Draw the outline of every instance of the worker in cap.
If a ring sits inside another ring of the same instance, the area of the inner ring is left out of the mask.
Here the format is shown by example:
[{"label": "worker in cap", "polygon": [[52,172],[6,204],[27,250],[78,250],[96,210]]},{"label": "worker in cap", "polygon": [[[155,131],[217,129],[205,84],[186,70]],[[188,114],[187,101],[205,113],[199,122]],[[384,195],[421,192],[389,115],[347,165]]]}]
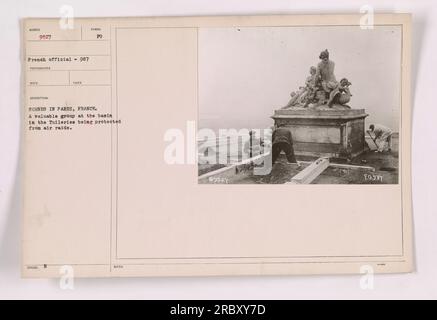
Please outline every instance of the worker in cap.
[{"label": "worker in cap", "polygon": [[371,124],[369,127],[369,132],[374,136],[372,137],[376,142],[377,146],[377,150],[374,152],[384,152],[387,146],[388,151],[390,152],[392,147],[392,135],[393,133],[391,129],[385,126],[378,124]]}]

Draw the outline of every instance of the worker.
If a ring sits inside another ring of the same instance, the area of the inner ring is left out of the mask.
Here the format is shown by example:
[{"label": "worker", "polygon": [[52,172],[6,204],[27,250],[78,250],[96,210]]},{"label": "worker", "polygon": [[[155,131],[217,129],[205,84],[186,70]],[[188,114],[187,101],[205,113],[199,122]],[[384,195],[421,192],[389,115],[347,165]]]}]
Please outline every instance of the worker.
[{"label": "worker", "polygon": [[286,125],[281,124],[273,131],[272,138],[272,164],[273,166],[282,150],[286,155],[288,162],[293,163],[297,163],[294,152],[292,136],[291,131],[284,126]]},{"label": "worker", "polygon": [[374,152],[384,152],[386,145],[388,146],[388,150],[390,153],[392,146],[392,135],[393,133],[391,129],[382,125],[378,124],[371,124],[369,127],[370,133],[373,134],[373,138],[376,142],[377,146],[377,150]]}]

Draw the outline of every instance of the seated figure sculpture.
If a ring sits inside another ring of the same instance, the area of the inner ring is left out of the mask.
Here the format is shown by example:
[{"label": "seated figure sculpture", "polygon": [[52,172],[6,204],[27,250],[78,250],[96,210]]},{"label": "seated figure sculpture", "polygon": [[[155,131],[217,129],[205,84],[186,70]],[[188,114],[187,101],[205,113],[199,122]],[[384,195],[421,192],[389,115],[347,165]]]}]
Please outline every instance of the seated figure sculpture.
[{"label": "seated figure sculpture", "polygon": [[320,61],[318,65],[316,74],[315,81],[320,80],[322,88],[325,92],[329,93],[337,87],[338,83],[334,74],[335,64],[332,60],[329,59],[329,53],[327,49],[319,54],[319,58],[323,61]]},{"label": "seated figure sculpture", "polygon": [[291,99],[283,109],[294,108],[316,108],[325,106],[331,108],[337,106],[351,108],[345,104],[350,101],[351,95],[349,90],[350,82],[345,78],[338,82],[334,74],[335,64],[332,60],[329,59],[329,53],[327,49],[320,53],[319,57],[321,60],[317,66],[317,67],[312,66],[310,69],[310,76],[306,78],[305,87],[300,87],[299,91],[293,92],[291,94]]}]

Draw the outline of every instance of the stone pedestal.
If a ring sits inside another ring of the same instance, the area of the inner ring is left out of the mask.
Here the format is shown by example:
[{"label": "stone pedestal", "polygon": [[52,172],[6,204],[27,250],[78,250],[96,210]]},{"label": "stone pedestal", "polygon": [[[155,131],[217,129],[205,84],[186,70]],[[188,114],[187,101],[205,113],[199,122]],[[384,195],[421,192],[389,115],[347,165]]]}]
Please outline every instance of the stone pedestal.
[{"label": "stone pedestal", "polygon": [[366,114],[364,109],[332,109],[328,108],[324,109],[294,108],[296,109],[284,109],[276,110],[272,117],[275,121],[275,125],[283,124],[291,130],[293,138],[295,154],[300,155],[349,159],[361,154],[365,149],[365,119],[368,115]]}]

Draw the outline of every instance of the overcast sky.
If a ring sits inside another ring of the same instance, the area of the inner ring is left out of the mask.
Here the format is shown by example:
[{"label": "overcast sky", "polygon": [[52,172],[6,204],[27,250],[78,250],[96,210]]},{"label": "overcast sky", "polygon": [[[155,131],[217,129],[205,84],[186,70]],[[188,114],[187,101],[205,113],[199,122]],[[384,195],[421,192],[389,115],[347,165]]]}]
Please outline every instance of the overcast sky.
[{"label": "overcast sky", "polygon": [[209,127],[215,130],[222,128],[264,128],[273,124],[271,117],[274,110],[284,106],[290,98],[289,94],[304,84],[311,65],[317,65],[320,52],[327,48],[330,53],[330,59],[336,63],[335,72],[338,81],[345,76],[353,84],[350,88],[353,95],[350,105],[353,108],[364,108],[370,116],[366,120],[366,127],[371,123],[380,123],[398,131],[400,99],[401,31],[399,26],[384,26],[369,30],[362,30],[358,27],[264,27],[242,28],[200,28],[199,33],[199,128]]}]

